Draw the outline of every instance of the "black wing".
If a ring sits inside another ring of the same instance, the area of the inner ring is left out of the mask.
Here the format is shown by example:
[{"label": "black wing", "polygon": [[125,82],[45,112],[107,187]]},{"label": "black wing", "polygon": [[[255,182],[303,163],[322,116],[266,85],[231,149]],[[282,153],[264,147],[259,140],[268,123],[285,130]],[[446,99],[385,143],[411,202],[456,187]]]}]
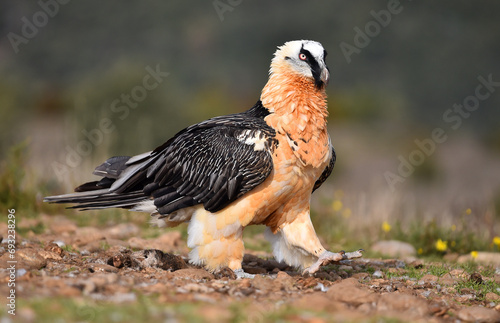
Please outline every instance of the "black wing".
[{"label": "black wing", "polygon": [[[144,188],[145,194],[154,196],[154,203],[160,214],[168,214],[178,209],[202,203],[208,211],[217,212],[239,197],[264,181],[273,168],[271,151],[273,146],[273,135],[269,129],[264,129],[262,124],[245,124],[237,123],[233,124],[220,125],[191,129],[178,137],[160,153],[154,164],[148,168],[146,176],[155,180]],[[259,146],[249,143],[252,141],[264,142]]]},{"label": "black wing", "polygon": [[329,164],[328,164],[321,175],[315,183],[314,187],[312,192],[313,192],[321,186],[331,174],[333,170],[336,160],[336,155],[333,145],[332,148],[332,153]]},{"label": "black wing", "polygon": [[103,180],[84,184],[79,187],[80,191],[96,191],[71,194],[46,198],[47,201],[62,203],[80,203],[75,208],[134,207],[140,198],[145,199],[152,197],[159,213],[165,215],[180,209],[202,203],[208,211],[217,212],[264,181],[272,170],[272,151],[277,143],[274,130],[267,125],[263,119],[268,113],[259,101],[253,108],[243,113],[214,118],[186,128],[164,144],[152,152],[132,157],[114,157],[96,168],[95,174],[104,176]]}]

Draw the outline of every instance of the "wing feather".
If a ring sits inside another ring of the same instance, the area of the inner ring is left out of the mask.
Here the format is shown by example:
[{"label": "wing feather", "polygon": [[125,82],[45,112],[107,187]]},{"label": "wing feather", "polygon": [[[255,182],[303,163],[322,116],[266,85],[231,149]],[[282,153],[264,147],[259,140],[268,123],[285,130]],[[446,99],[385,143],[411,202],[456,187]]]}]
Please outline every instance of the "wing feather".
[{"label": "wing feather", "polygon": [[246,112],[213,118],[186,128],[153,151],[131,157],[112,157],[95,169],[95,174],[104,177],[101,181],[87,183],[80,186],[81,192],[53,197],[46,197],[46,201],[58,203],[76,203],[75,208],[93,209],[97,208],[118,207],[130,208],[151,198],[159,213],[164,217],[177,210],[201,203],[208,211],[217,212],[264,181],[273,169],[272,153],[278,143],[275,137],[275,132],[263,119],[270,112],[258,101],[256,105]]}]

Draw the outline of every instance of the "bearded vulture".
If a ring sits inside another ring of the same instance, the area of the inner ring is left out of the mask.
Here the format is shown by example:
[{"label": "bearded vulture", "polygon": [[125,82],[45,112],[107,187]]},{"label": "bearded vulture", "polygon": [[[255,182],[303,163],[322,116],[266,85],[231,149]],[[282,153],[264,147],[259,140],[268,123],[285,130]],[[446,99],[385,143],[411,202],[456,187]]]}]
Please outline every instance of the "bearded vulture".
[{"label": "bearded vulture", "polygon": [[192,249],[189,255],[190,262],[214,272],[227,267],[244,276],[241,265],[244,253],[242,233],[247,225],[262,224],[267,226],[266,237],[271,243],[274,256],[277,260],[302,269],[304,273],[315,273],[324,264],[362,256],[362,249],[348,253],[341,251],[337,253],[327,251],[319,241],[310,218],[310,202],[313,191],[320,187],[333,170],[336,157],[327,129],[327,106],[325,89],[329,79],[329,70],[325,63],[326,52],[321,44],[315,41],[300,40],[288,42],[278,48],[272,60],[268,80],[257,103],[245,112],[212,118],[186,128],[153,151],[131,157],[112,157],[96,168],[94,174],[100,176],[101,180],[83,184],[75,189],[75,193],[46,197],[45,201],[55,203],[74,203],[77,209],[125,208],[134,211],[150,213],[156,224],[170,227],[188,222],[188,246]]}]

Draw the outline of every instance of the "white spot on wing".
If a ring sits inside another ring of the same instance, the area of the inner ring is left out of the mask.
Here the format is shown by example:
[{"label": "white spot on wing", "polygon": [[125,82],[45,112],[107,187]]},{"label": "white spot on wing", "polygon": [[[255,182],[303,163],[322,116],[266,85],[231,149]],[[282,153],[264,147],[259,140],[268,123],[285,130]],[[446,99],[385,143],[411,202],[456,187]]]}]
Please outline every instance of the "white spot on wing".
[{"label": "white spot on wing", "polygon": [[241,142],[248,145],[254,145],[254,150],[256,151],[260,151],[265,149],[266,147],[267,139],[265,135],[263,135],[261,131],[259,131],[245,130],[240,133],[236,138]]}]

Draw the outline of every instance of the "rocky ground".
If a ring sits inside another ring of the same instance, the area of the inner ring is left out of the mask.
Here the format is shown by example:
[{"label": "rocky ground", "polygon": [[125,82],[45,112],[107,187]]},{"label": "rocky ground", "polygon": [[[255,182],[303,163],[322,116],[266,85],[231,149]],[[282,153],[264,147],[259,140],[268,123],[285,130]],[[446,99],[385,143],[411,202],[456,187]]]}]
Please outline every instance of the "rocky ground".
[{"label": "rocky ground", "polygon": [[[179,232],[171,231],[154,238],[140,238],[141,230],[131,222],[101,229],[94,227],[78,227],[74,222],[63,217],[43,217],[25,225],[34,227],[42,220],[45,226],[43,232],[28,231],[18,238],[16,249],[16,316],[11,316],[3,306],[1,322],[88,322],[140,322],[153,319],[157,321],[262,322],[281,320],[295,322],[381,322],[500,322],[500,271],[494,266],[485,266],[469,263],[463,264],[433,263],[412,259],[360,259],[325,267],[313,276],[302,276],[292,268],[277,262],[264,252],[250,252],[244,256],[243,269],[256,277],[252,279],[235,279],[234,273],[228,269],[214,274],[186,263],[187,248]],[[9,293],[9,272],[3,264],[0,273],[0,292],[3,300]],[[0,251],[0,263],[6,264],[9,256],[4,238]]]}]

